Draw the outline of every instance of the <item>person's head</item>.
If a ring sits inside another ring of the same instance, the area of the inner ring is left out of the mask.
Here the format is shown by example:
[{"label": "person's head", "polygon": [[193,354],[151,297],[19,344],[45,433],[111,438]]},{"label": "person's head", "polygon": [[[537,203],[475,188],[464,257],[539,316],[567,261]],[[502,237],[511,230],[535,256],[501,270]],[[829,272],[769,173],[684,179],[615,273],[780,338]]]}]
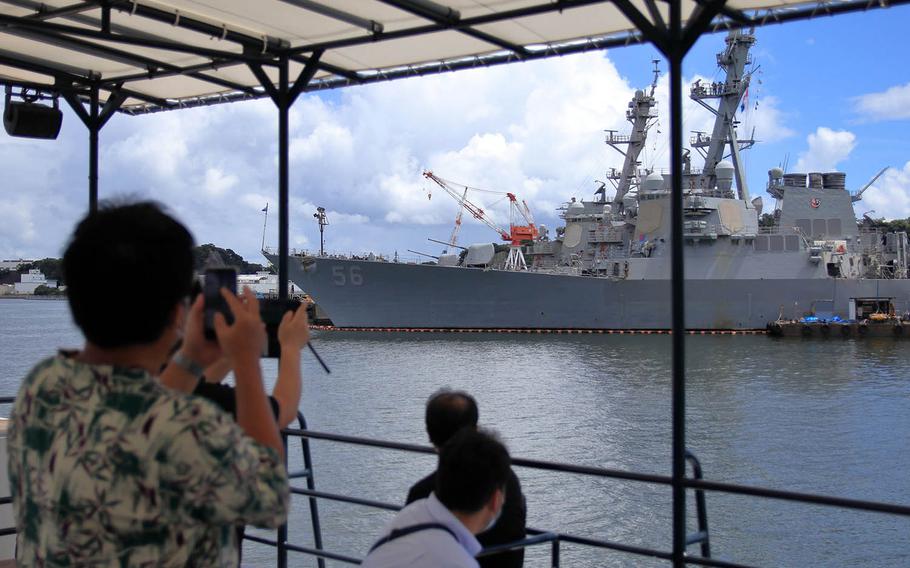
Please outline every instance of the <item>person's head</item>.
[{"label": "person's head", "polygon": [[103,202],[98,210],[83,218],[74,231],[63,257],[63,274],[67,287],[68,302],[75,322],[90,343],[102,349],[113,349],[153,344],[174,328],[192,283],[193,269],[193,239],[189,231],[153,201],[126,203]]},{"label": "person's head", "polygon": [[433,394],[428,400],[426,408],[425,419],[427,432],[431,442],[437,449],[443,446],[455,433],[464,428],[476,428],[479,416],[478,409],[475,399],[465,392],[442,389]]},{"label": "person's head", "polygon": [[440,450],[436,479],[435,493],[440,502],[454,513],[470,521],[465,525],[475,533],[481,532],[498,517],[505,500],[505,487],[510,474],[510,459],[507,449],[492,433],[481,429],[464,428],[455,434]]}]

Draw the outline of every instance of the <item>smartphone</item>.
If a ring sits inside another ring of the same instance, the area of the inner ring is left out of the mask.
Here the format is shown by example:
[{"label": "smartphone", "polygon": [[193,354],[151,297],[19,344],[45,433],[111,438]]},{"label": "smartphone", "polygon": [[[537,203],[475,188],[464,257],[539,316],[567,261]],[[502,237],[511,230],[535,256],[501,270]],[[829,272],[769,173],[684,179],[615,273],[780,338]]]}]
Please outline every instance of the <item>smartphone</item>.
[{"label": "smartphone", "polygon": [[224,287],[236,295],[237,291],[237,278],[236,271],[232,268],[218,268],[205,270],[203,287],[204,301],[204,335],[207,340],[216,340],[214,325],[214,315],[219,312],[223,314],[228,324],[232,324],[234,319],[227,303],[222,296],[220,290]]},{"label": "smartphone", "polygon": [[259,301],[261,319],[266,326],[267,338],[267,342],[263,354],[264,357],[273,358],[280,358],[280,343],[278,339],[278,328],[281,321],[287,311],[295,312],[301,305],[301,301],[294,299],[288,299],[284,300],[276,299],[264,299]]}]

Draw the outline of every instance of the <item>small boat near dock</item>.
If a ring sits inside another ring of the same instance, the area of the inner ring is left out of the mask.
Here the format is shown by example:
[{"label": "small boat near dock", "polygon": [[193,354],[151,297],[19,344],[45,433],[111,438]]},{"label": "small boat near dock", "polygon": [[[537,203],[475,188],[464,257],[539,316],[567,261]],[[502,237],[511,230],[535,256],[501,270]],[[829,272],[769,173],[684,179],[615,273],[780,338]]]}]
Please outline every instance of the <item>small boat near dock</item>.
[{"label": "small boat near dock", "polygon": [[769,335],[777,337],[830,338],[841,338],[888,337],[901,338],[910,337],[910,320],[903,319],[890,314],[870,314],[869,318],[861,320],[822,319],[812,316],[805,317],[798,320],[778,320],[768,324],[767,331]]}]

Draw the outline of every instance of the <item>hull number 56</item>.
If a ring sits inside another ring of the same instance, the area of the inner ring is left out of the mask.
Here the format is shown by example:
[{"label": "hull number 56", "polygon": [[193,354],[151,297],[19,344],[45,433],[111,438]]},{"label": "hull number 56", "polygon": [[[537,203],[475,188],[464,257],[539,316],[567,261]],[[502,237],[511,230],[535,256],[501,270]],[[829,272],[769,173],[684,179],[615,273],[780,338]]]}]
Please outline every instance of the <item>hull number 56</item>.
[{"label": "hull number 56", "polygon": [[332,268],[332,275],[333,283],[338,286],[344,286],[348,284],[355,286],[360,286],[363,282],[363,278],[361,268],[360,266],[350,266],[346,271],[344,266],[338,265],[334,265]]}]

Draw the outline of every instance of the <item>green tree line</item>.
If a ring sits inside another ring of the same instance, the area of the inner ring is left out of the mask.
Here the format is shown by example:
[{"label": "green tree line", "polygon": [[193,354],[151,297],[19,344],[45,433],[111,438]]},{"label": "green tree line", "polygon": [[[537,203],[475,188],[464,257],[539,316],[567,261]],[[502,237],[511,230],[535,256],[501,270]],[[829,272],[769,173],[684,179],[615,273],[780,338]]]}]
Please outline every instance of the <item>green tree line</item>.
[{"label": "green tree line", "polygon": [[[247,262],[241,256],[231,249],[224,249],[209,243],[194,247],[194,269],[199,272],[211,267],[233,267],[241,274],[249,274],[265,270],[273,271],[271,267],[267,268],[260,264]],[[62,268],[62,259],[56,258],[47,258],[21,265],[17,270],[0,270],[0,284],[13,284],[20,281],[20,274],[27,274],[29,270],[38,269],[50,280],[57,280],[58,285],[65,285],[65,281]]]}]

